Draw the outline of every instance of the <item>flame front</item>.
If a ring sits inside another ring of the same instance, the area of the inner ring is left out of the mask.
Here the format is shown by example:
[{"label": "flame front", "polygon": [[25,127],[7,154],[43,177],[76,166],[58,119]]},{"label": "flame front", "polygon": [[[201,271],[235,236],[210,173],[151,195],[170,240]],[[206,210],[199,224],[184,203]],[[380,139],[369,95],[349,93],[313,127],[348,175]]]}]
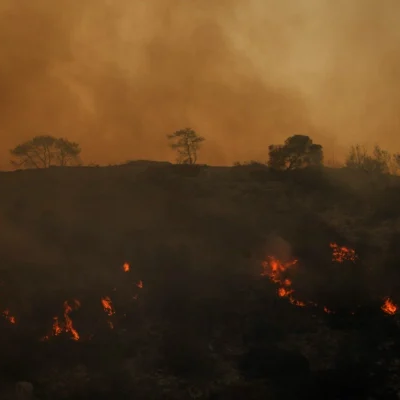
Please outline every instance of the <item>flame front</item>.
[{"label": "flame front", "polygon": [[[293,289],[292,282],[289,278],[285,277],[285,274],[298,263],[297,259],[284,263],[276,258],[271,256],[269,256],[262,264],[263,272],[262,270],[261,276],[265,276],[278,285],[277,293],[279,297],[283,298],[287,298],[290,303],[295,306],[299,307],[312,306],[316,307],[319,306],[315,303],[310,301],[306,303],[306,302],[299,300],[294,297],[295,290]],[[326,307],[323,308],[325,313],[331,313],[333,312]]]},{"label": "flame front", "polygon": [[[75,299],[70,302],[64,300],[63,307],[63,318],[59,318],[59,316],[54,316],[52,322],[51,329],[48,334],[39,339],[42,341],[46,341],[53,337],[59,336],[63,333],[67,333],[73,340],[77,341],[81,339],[80,335],[74,326],[71,316],[71,312],[80,308],[82,303]],[[112,302],[109,296],[101,297],[101,303],[104,310],[108,317],[112,316],[116,313]],[[16,319],[7,308],[3,311],[0,310],[0,313],[6,321],[12,324],[16,324]],[[129,262],[124,262],[121,269],[125,272],[130,272],[131,268]],[[133,284],[139,289],[143,289],[144,285],[142,279]],[[110,328],[114,330],[114,324],[109,317],[106,322]],[[136,301],[138,298],[138,292],[133,297]],[[0,286],[2,286],[4,282],[0,281]],[[116,287],[112,290],[116,291]]]},{"label": "flame front", "polygon": [[344,246],[340,246],[336,243],[330,243],[330,247],[332,248],[332,261],[340,263],[342,263],[347,260],[348,261],[356,262],[357,256],[354,249],[349,248]]},{"label": "flame front", "polygon": [[[291,280],[284,276],[287,271],[292,267],[297,264],[297,259],[287,263],[282,262],[276,258],[271,256],[261,264],[263,269],[261,276],[267,276],[273,282],[279,285],[277,292],[278,296],[289,300],[291,304],[302,307],[307,305],[317,307],[318,305],[313,302],[309,302],[305,303],[294,298],[294,291]],[[358,257],[354,249],[339,245],[335,243],[330,243],[330,246],[333,251],[331,260],[342,264],[345,260],[355,262]],[[398,306],[388,297],[386,297],[382,306],[381,305],[381,310],[388,315],[393,315],[398,311]],[[328,314],[334,314],[335,312],[324,305],[323,311]],[[355,315],[354,311],[350,314]]]},{"label": "flame front", "polygon": [[289,279],[284,277],[285,272],[290,268],[297,264],[298,260],[293,260],[289,262],[284,263],[274,257],[270,256],[266,262],[265,260],[262,264],[263,270],[260,276],[267,276],[273,282],[279,285],[277,292],[279,297],[283,297],[287,298],[291,304],[301,307],[305,307],[305,303],[294,298],[293,296],[294,290],[292,287],[292,281]]}]

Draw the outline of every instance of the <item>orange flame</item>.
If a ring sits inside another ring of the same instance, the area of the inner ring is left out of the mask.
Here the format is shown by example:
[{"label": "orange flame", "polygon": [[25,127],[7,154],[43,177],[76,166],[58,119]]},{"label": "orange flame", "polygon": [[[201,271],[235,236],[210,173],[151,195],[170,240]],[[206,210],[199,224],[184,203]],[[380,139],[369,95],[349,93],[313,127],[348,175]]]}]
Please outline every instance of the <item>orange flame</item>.
[{"label": "orange flame", "polygon": [[64,330],[66,333],[70,332],[72,336],[72,339],[77,341],[80,337],[77,331],[74,329],[72,321],[69,315],[73,310],[74,309],[78,309],[81,305],[79,301],[77,300],[73,300],[73,305],[71,306],[66,300],[64,303],[64,325],[65,323]]},{"label": "orange flame", "polygon": [[130,267],[129,263],[126,262],[124,263],[122,268],[124,272],[128,272],[130,271]]},{"label": "orange flame", "polygon": [[381,307],[381,308],[386,314],[393,315],[397,312],[397,305],[394,304],[390,298],[386,298],[384,301],[384,303]]},{"label": "orange flame", "polygon": [[287,297],[291,295],[294,291],[295,290],[289,290],[282,287],[278,288],[278,293],[279,297]]},{"label": "orange flame", "polygon": [[[110,298],[111,297],[106,296],[106,297],[101,298],[101,301],[103,308],[107,315],[111,317],[111,316],[115,314],[115,310],[114,310],[112,302]],[[110,329],[114,329],[114,323],[113,325],[112,321],[108,320],[107,323],[109,325]]]},{"label": "orange flame", "polygon": [[282,273],[286,271],[289,268],[296,264],[299,261],[295,260],[286,263],[282,263],[282,262],[274,257],[268,257],[268,260],[262,263],[263,270],[260,276],[268,276],[273,282],[277,283],[281,283],[282,278],[281,277]]},{"label": "orange flame", "polygon": [[58,336],[63,332],[70,333],[73,340],[78,341],[80,338],[79,334],[75,328],[74,329],[73,323],[69,315],[72,311],[78,309],[81,305],[78,300],[73,300],[71,306],[66,300],[63,304],[64,310],[64,322],[60,323],[57,316],[53,317],[52,331],[51,335],[47,335],[42,338],[41,341],[49,340],[49,336]]},{"label": "orange flame", "polygon": [[116,313],[115,312],[110,297],[106,296],[101,299],[101,301],[104,311],[108,314],[106,315],[111,316]]},{"label": "orange flame", "polygon": [[354,249],[348,248],[344,246],[340,246],[336,243],[330,243],[330,247],[332,248],[332,261],[340,263],[342,263],[346,260],[350,261],[355,262],[358,257],[356,254]]},{"label": "orange flame", "polygon": [[53,336],[57,336],[62,333],[63,330],[59,323],[58,317],[54,317],[53,320],[52,332]]}]

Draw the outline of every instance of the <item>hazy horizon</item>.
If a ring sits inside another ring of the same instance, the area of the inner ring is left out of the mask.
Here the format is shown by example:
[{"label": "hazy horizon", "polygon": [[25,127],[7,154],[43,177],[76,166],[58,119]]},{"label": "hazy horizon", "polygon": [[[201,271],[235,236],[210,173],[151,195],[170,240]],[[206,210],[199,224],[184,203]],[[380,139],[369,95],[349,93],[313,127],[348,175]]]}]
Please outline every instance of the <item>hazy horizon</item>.
[{"label": "hazy horizon", "polygon": [[123,0],[84,0],[72,3],[62,0],[55,4],[49,0],[28,1],[0,0],[0,35],[3,45],[0,68],[0,168],[9,168],[9,149],[20,142],[42,133],[65,137],[81,144],[84,163],[117,163],[132,159],[174,160],[165,135],[188,125],[207,138],[198,162],[220,165],[253,159],[266,161],[269,144],[281,142],[291,134],[306,134],[325,147],[325,159],[340,158],[350,145],[358,143],[369,145],[377,143],[391,151],[400,151],[398,106],[400,98],[396,85],[400,77],[400,57],[397,51],[400,41],[400,30],[396,27],[400,12],[400,3],[388,0],[384,6],[373,0],[336,1],[320,0],[246,0],[195,0],[189,3],[182,0],[135,2]]}]

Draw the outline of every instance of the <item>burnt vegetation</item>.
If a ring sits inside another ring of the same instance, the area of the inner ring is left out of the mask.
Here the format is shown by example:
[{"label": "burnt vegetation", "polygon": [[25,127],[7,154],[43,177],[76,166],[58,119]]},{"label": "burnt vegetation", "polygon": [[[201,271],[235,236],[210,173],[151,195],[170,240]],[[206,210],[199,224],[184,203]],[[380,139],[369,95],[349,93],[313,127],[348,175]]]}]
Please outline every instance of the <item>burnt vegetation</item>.
[{"label": "burnt vegetation", "polygon": [[351,148],[343,168],[324,168],[322,147],[303,134],[290,137],[282,144],[269,146],[266,162],[252,161],[228,167],[213,167],[197,163],[205,139],[189,127],[166,137],[177,156],[178,164],[137,161],[106,167],[81,166],[79,144],[48,136],[38,136],[10,151],[17,171],[1,173],[0,305],[2,312],[0,327],[3,342],[0,361],[4,397],[17,380],[31,382],[38,399],[132,398],[139,399],[308,399],[313,396],[328,399],[395,399],[400,389],[398,366],[400,359],[400,322],[396,307],[400,303],[399,204],[400,194],[399,157],[376,146],[371,154],[359,145]]}]

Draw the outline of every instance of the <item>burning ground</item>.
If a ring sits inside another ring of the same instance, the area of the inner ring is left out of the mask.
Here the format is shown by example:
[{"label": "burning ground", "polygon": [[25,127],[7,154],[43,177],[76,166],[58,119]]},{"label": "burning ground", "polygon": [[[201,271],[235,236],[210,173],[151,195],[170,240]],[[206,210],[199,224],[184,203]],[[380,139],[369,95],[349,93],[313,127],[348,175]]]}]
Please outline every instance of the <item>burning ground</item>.
[{"label": "burning ground", "polygon": [[[73,168],[0,174],[4,196],[0,200],[1,241],[0,252],[1,361],[4,397],[8,386],[20,380],[32,381],[38,398],[126,397],[179,399],[308,398],[312,395],[333,399],[352,398],[391,398],[400,390],[399,363],[399,293],[397,209],[394,199],[400,189],[398,181],[378,182],[329,170],[315,176],[310,173],[274,175],[259,167],[209,168],[194,169],[139,163],[135,165],[104,168]],[[368,197],[370,202],[364,205],[361,200]]]}]

